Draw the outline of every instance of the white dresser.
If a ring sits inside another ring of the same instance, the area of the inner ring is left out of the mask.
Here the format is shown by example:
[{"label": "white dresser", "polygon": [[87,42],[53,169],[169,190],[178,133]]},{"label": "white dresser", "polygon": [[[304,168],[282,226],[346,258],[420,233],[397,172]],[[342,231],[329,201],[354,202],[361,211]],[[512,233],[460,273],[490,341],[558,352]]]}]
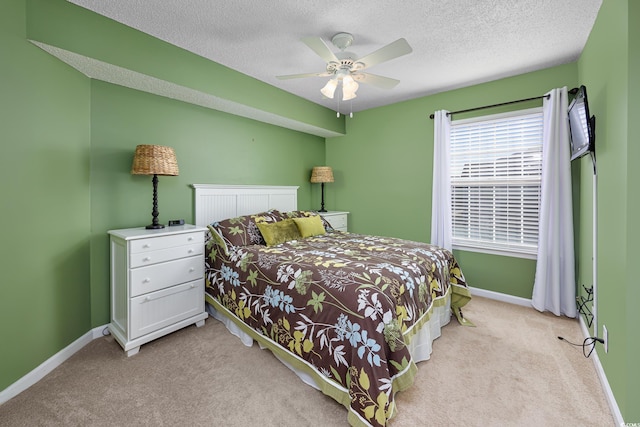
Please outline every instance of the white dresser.
[{"label": "white dresser", "polygon": [[144,227],[109,231],[111,260],[111,322],[109,326],[110,331],[126,352],[128,357],[138,353],[140,345],[194,323],[199,327],[203,325],[208,315],[205,310],[204,299],[204,238],[205,228],[192,225],[183,225],[148,231]]},{"label": "white dresser", "polygon": [[325,212],[319,212],[317,213],[327,220],[335,230],[342,231],[348,231],[348,216],[349,212],[339,211],[329,211]]}]

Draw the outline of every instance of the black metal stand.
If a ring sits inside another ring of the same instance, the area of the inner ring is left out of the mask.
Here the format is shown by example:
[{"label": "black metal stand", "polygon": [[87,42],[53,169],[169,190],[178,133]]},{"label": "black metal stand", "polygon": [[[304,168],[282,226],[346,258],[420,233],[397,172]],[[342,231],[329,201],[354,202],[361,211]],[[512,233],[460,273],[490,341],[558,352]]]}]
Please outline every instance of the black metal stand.
[{"label": "black metal stand", "polygon": [[321,201],[321,209],[317,212],[327,212],[324,207],[324,183],[325,182],[321,183],[321,192],[322,196]]},{"label": "black metal stand", "polygon": [[593,314],[591,311],[588,303],[593,303],[593,287],[588,288],[584,285],[582,285],[587,294],[586,299],[583,295],[576,297],[578,312],[582,314],[585,318],[588,327],[591,327],[593,320]]},{"label": "black metal stand", "polygon": [[157,204],[158,206],[157,193],[158,179],[157,174],[154,174],[152,181],[153,185],[153,208],[152,215],[153,217],[152,224],[146,226],[146,229],[161,229],[165,227],[163,224],[159,224],[158,219],[159,214]]}]

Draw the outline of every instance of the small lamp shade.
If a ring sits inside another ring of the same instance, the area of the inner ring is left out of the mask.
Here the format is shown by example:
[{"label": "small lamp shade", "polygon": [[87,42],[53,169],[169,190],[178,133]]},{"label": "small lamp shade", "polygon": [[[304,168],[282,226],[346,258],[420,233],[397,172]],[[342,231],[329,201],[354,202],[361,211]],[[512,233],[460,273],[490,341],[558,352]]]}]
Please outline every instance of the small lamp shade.
[{"label": "small lamp shade", "polygon": [[321,208],[318,212],[326,212],[324,205],[324,183],[334,182],[333,172],[331,167],[325,166],[313,167],[310,182],[313,183],[321,183],[321,192],[322,196],[321,203]]},{"label": "small lamp shade", "polygon": [[325,166],[317,166],[312,169],[312,172],[310,182],[315,183],[321,183],[334,182],[333,172],[331,167]]},{"label": "small lamp shade", "polygon": [[152,223],[145,228],[150,229],[159,229],[164,228],[164,224],[159,224],[158,219],[158,200],[157,195],[158,179],[158,175],[178,176],[179,172],[177,161],[173,148],[165,146],[153,145],[137,145],[135,152],[131,172],[131,174],[138,175],[153,175],[152,183],[153,185],[153,200]]},{"label": "small lamp shade", "polygon": [[131,173],[139,175],[164,175],[175,176],[179,175],[179,170],[174,150],[173,148],[165,146],[153,145],[138,145],[135,151]]},{"label": "small lamp shade", "polygon": [[321,89],[321,93],[328,98],[332,99],[334,96],[335,91],[337,87],[338,83],[337,79],[334,78],[329,80],[325,86]]},{"label": "small lamp shade", "polygon": [[349,75],[344,77],[342,83],[343,97],[343,101],[351,100],[357,97],[356,92],[359,87],[358,83]]}]

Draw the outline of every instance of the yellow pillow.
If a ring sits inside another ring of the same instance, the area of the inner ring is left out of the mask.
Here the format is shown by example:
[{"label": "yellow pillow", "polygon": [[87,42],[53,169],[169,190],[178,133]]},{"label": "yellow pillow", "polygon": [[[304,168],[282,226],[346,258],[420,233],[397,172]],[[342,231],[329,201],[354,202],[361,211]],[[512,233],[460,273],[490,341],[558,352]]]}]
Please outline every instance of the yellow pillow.
[{"label": "yellow pillow", "polygon": [[292,218],[298,228],[300,233],[302,237],[309,237],[324,234],[326,233],[321,217],[318,215],[313,216],[297,218]]},{"label": "yellow pillow", "polygon": [[285,219],[285,220],[269,223],[258,222],[257,225],[268,247],[269,246],[273,246],[292,240],[300,239],[301,237],[300,233],[296,224],[292,219]]}]

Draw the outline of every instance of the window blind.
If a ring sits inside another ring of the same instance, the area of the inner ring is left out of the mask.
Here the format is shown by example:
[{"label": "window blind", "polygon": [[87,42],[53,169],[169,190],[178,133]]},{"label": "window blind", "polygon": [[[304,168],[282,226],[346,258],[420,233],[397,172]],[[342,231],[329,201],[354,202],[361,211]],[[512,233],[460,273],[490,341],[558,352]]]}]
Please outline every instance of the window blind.
[{"label": "window blind", "polygon": [[537,254],[539,208],[541,195],[542,152],[542,138],[543,120],[541,107],[502,114],[451,122],[451,176],[453,245],[459,248],[532,257]]}]

